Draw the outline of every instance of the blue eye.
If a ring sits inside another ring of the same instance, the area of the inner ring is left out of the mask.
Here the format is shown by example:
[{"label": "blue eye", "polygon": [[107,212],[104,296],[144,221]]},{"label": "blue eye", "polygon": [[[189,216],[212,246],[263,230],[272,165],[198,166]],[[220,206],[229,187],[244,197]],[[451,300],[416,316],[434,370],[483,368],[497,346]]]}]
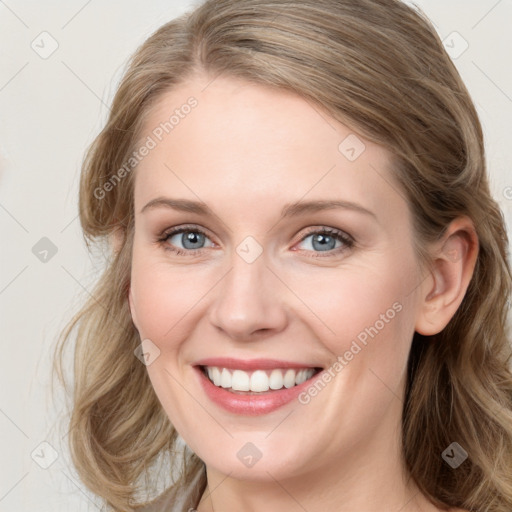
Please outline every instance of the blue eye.
[{"label": "blue eye", "polygon": [[[324,228],[320,230],[317,229],[309,233],[302,238],[300,242],[302,243],[309,238],[312,237],[311,241],[308,244],[308,251],[317,252],[323,252],[327,253],[325,256],[331,256],[354,246],[354,241],[352,238],[341,231],[329,228]],[[315,255],[312,257],[325,257],[322,255]],[[340,245],[336,245],[337,241]]]},{"label": "blue eye", "polygon": [[[157,239],[163,244],[164,248],[178,255],[189,256],[196,256],[202,249],[215,246],[214,245],[204,231],[195,226],[184,226],[167,231]],[[302,243],[309,238],[312,238],[306,249],[300,249],[312,253],[326,253],[325,255],[315,254],[310,255],[313,257],[326,257],[335,255],[354,246],[354,240],[348,235],[338,230],[330,228],[325,228],[319,229],[317,228],[304,236],[299,242]],[[211,245],[204,245],[209,241]]]},{"label": "blue eye", "polygon": [[[205,240],[209,240],[206,234],[201,230],[195,227],[182,227],[165,233],[159,241],[166,243],[166,248],[180,255],[194,255],[200,249],[204,248],[203,243],[204,245]],[[176,247],[176,243],[181,243],[184,248]],[[176,238],[177,239],[171,243],[172,238]]]}]

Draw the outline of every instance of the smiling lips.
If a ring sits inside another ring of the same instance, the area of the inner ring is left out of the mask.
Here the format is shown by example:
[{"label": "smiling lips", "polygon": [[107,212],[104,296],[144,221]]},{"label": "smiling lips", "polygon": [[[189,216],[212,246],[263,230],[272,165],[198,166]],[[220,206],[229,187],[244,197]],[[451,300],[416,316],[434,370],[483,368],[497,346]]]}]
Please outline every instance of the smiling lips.
[{"label": "smiling lips", "polygon": [[252,360],[248,361],[222,358],[216,358],[201,361],[194,366],[200,378],[201,384],[207,396],[215,403],[231,413],[254,416],[269,413],[290,402],[299,395],[302,390],[311,383],[311,379],[320,372],[323,368],[296,363],[264,359]]},{"label": "smiling lips", "polygon": [[211,382],[215,385],[232,391],[247,392],[266,392],[270,390],[281,390],[283,387],[288,388],[301,384],[312,377],[315,373],[315,368],[307,368],[298,370],[290,368],[288,369],[258,370],[251,372],[238,369],[233,370],[225,368],[206,366],[205,370]]}]

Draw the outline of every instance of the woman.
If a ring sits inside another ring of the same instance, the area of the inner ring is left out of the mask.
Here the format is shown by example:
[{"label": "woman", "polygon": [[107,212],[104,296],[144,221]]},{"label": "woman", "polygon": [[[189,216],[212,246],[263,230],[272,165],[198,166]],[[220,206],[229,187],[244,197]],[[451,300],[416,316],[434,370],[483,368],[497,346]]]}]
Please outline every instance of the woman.
[{"label": "woman", "polygon": [[[506,322],[511,280],[503,216],[489,192],[480,122],[466,88],[428,20],[397,0],[208,0],[191,13],[161,27],[135,54],[114,98],[110,119],[87,153],[81,178],[80,205],[82,227],[89,240],[109,240],[113,254],[90,302],[73,320],[62,341],[76,328],[75,383],[70,442],[73,460],[85,484],[115,510],[233,510],[440,511],[510,511],[512,507],[512,380]],[[165,474],[168,490],[148,505],[153,473]]]}]

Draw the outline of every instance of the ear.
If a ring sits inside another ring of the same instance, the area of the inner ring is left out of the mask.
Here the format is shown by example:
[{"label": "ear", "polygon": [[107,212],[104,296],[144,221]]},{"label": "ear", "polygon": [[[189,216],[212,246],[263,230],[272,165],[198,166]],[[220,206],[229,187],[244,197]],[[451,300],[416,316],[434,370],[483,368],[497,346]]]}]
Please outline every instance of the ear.
[{"label": "ear", "polygon": [[472,221],[467,217],[461,217],[452,221],[441,240],[435,243],[430,249],[433,256],[433,268],[429,272],[429,276],[423,282],[420,288],[419,306],[415,329],[420,335],[435,335],[444,329],[456,312],[462,302],[472,277],[478,254],[479,246],[477,234]]},{"label": "ear", "polygon": [[125,231],[120,227],[116,227],[108,236],[109,245],[114,253],[118,253],[121,248],[125,238]]}]

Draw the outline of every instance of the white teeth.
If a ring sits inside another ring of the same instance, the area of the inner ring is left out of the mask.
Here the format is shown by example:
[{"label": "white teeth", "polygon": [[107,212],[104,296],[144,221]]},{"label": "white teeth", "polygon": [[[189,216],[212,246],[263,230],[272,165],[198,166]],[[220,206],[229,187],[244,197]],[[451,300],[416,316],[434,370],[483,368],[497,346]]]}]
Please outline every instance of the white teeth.
[{"label": "white teeth", "polygon": [[257,370],[252,373],[237,369],[233,370],[215,367],[206,367],[208,378],[217,386],[235,391],[267,392],[269,389],[274,390],[282,389],[283,387],[288,388],[301,384],[312,377],[316,371],[312,368],[303,369],[299,370],[289,369],[283,370],[279,369],[275,369],[271,371]]},{"label": "white teeth", "polygon": [[232,379],[231,374],[227,369],[223,368],[222,370],[221,377],[220,386],[224,388],[231,388],[232,383]]},{"label": "white teeth", "polygon": [[264,392],[269,390],[269,379],[266,373],[261,370],[257,370],[251,375],[250,384],[250,390],[257,392]]},{"label": "white teeth", "polygon": [[216,367],[213,367],[212,371],[213,375],[213,379],[212,377],[210,377],[213,382],[216,386],[220,386],[221,378],[221,374],[220,370]]},{"label": "white teeth", "polygon": [[306,371],[307,370],[300,370],[297,374],[295,378],[295,384],[298,385],[302,383],[306,380],[307,380]]},{"label": "white teeth", "polygon": [[294,386],[295,384],[295,380],[296,374],[295,370],[291,369],[287,370],[284,376],[284,385],[286,388],[290,388]]},{"label": "white teeth", "polygon": [[250,380],[249,376],[246,372],[239,370],[235,370],[232,375],[232,386],[231,386],[233,390],[242,391],[250,391]]},{"label": "white teeth", "polygon": [[269,381],[269,385],[270,389],[277,390],[282,388],[283,386],[283,375],[281,371],[277,369],[276,369],[271,372],[271,373]]}]

